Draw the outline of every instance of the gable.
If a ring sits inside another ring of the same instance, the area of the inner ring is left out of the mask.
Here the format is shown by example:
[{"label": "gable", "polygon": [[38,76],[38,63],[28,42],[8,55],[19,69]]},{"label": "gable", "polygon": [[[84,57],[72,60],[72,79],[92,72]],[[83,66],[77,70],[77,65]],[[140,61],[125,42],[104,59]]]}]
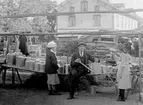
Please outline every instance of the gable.
[{"label": "gable", "polygon": [[[83,0],[67,0],[65,1],[59,5],[56,9],[60,12],[69,12],[66,10],[69,10],[69,7],[72,6],[76,6],[78,3],[78,8],[80,8],[79,5],[80,7],[80,2]],[[105,8],[102,10],[106,11],[104,10],[112,10],[116,7],[111,6],[111,4],[105,1],[101,0],[87,0],[89,4],[90,3],[93,7],[94,5],[98,5],[102,8]],[[75,11],[78,12],[80,11]]]}]

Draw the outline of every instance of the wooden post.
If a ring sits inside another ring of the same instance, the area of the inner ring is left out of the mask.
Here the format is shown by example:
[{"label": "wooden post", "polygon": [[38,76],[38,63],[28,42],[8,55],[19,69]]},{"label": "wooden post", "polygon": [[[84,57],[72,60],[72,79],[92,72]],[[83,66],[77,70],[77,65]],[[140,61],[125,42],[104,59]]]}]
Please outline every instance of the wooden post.
[{"label": "wooden post", "polygon": [[141,43],[142,43],[142,38],[141,33],[139,36],[138,34],[139,42],[139,75],[140,73],[139,80],[140,85],[139,90],[140,88],[139,95],[139,101],[143,102],[143,83],[142,74],[143,66],[142,68],[143,62],[142,64],[141,56],[143,51],[143,47]]}]

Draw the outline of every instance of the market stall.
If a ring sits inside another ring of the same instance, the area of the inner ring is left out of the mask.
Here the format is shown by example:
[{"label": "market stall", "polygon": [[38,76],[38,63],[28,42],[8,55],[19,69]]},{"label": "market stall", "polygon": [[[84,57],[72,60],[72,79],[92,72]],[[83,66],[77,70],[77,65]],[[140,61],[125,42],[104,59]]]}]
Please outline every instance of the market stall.
[{"label": "market stall", "polygon": [[[19,72],[24,70],[25,71],[41,73],[44,73],[45,63],[45,52],[41,51],[42,49],[43,51],[42,45],[29,45],[28,48],[29,48],[29,52],[31,52],[29,56],[27,56],[21,53],[20,50],[16,50],[14,51],[10,49],[9,48],[9,53],[4,57],[3,58],[7,57],[6,58],[6,64],[4,64],[2,65],[3,75],[3,85],[5,85],[5,81],[6,71],[7,69],[11,69],[12,71],[12,82],[14,85],[15,72],[14,72],[15,70],[17,74],[20,82],[22,85],[22,83]],[[103,62],[95,62],[90,65],[91,74],[89,74],[89,75],[94,77],[96,83],[97,82],[101,86],[105,87],[109,87],[116,86],[116,73],[118,68],[119,67],[110,65],[105,61],[101,61]],[[71,57],[63,56],[58,56],[58,62],[60,69],[59,67],[58,73],[61,75],[66,77],[69,73],[70,69],[70,63]],[[135,70],[134,72],[136,72]]]}]

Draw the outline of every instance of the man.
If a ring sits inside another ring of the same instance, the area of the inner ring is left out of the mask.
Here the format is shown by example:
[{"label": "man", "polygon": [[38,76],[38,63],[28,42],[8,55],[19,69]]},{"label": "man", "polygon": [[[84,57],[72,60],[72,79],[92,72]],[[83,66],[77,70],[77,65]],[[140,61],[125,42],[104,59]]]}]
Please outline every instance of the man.
[{"label": "man", "polygon": [[73,55],[71,60],[71,64],[70,64],[72,69],[71,70],[71,74],[70,72],[71,78],[70,90],[68,99],[74,99],[75,97],[74,98],[74,93],[78,85],[78,82],[81,76],[83,76],[89,73],[89,70],[86,69],[80,62],[81,62],[87,66],[88,66],[89,62],[89,61],[94,62],[94,58],[88,54],[85,50],[86,48],[86,44],[84,42],[80,42],[78,45],[78,52],[77,52],[74,54]]},{"label": "man", "polygon": [[56,46],[57,46],[55,42],[53,41],[51,42],[49,42],[47,46],[46,53],[46,60],[45,71],[48,75],[47,74],[48,78],[48,82],[47,80],[49,91],[49,95],[62,95],[56,91],[56,85],[58,85],[60,83],[59,78],[57,72],[57,71],[59,67],[58,66],[57,59],[55,54],[56,50]]}]

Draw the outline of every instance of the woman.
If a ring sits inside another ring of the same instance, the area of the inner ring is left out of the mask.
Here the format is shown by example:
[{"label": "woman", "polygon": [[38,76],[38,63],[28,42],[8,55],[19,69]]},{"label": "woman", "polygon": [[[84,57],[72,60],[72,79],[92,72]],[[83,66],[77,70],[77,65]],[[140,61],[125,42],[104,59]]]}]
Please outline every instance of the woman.
[{"label": "woman", "polygon": [[57,71],[59,67],[58,66],[57,59],[55,54],[56,50],[56,46],[57,46],[55,42],[51,41],[53,42],[49,42],[47,46],[46,53],[46,60],[45,73],[46,71],[48,78],[48,82],[47,80],[49,91],[49,95],[59,95],[61,94],[57,92],[56,89],[56,85],[58,85],[60,83],[59,78],[57,72]]},{"label": "woman", "polygon": [[127,97],[125,97],[125,90],[130,89],[131,88],[131,84],[130,71],[129,62],[130,64],[130,56],[127,52],[126,47],[125,49],[124,45],[120,45],[119,48],[120,53],[121,51],[120,56],[120,62],[119,67],[117,73],[117,84],[119,91],[118,101],[125,101]]}]

